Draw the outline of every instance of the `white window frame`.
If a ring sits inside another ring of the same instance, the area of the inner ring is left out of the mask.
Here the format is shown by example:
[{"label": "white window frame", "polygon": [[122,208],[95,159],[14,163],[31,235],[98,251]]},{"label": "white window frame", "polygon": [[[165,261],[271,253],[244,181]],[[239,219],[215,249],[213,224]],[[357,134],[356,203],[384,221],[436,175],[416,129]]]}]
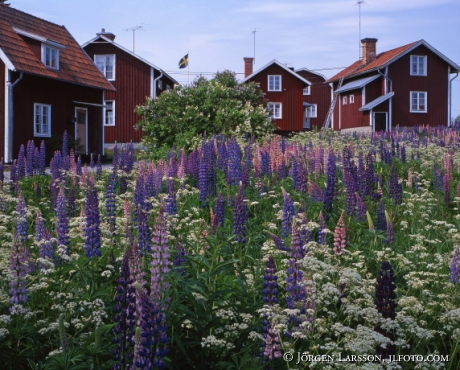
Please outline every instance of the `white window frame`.
[{"label": "white window frame", "polygon": [[317,118],[317,104],[312,104],[311,106],[307,107],[307,109],[308,113],[307,113],[309,118]]},{"label": "white window frame", "polygon": [[[45,43],[42,43],[42,49],[41,47],[42,57],[42,61],[45,66],[51,69],[58,70],[59,70],[59,48]],[[52,55],[53,51],[55,54],[55,65],[52,64],[53,60]]]},{"label": "white window frame", "polygon": [[[104,105],[104,111],[103,115],[104,119],[104,126],[115,126],[116,123],[115,118],[115,100],[105,100]],[[112,112],[111,122],[110,123],[106,114],[110,112]],[[109,103],[110,104],[113,106],[110,108],[108,108]]]},{"label": "white window frame", "polygon": [[[268,75],[268,91],[282,91],[282,76],[280,75]],[[278,85],[277,83],[278,81]]]},{"label": "white window frame", "polygon": [[349,96],[349,102],[350,104],[354,104],[354,95],[352,94],[350,95]]},{"label": "white window frame", "polygon": [[342,99],[342,101],[343,105],[347,105],[348,103],[347,96],[343,96]]},{"label": "white window frame", "polygon": [[278,102],[269,102],[267,107],[269,112],[272,119],[282,119],[282,103]]},{"label": "white window frame", "polygon": [[308,85],[303,89],[303,93],[304,97],[306,95],[311,95],[311,87],[312,86]]},{"label": "white window frame", "polygon": [[[52,109],[51,105],[47,104],[38,103],[34,103],[33,119],[34,135],[36,137],[51,137],[51,115]],[[44,126],[47,126],[48,128],[47,132],[44,132]],[[44,113],[45,107],[47,111],[47,115],[45,117]]]},{"label": "white window frame", "polygon": [[[95,55],[94,56],[94,62],[103,75],[110,81],[115,81],[116,75],[116,55],[114,54],[97,54]],[[108,58],[112,59],[113,61],[113,65],[112,76],[107,76],[107,64]]]},{"label": "white window frame", "polygon": [[[410,112],[413,113],[427,113],[427,92],[419,91],[411,91],[410,94]],[[423,98],[424,102],[424,110],[420,109],[421,104],[420,103]],[[415,100],[415,105],[414,103]]]},{"label": "white window frame", "polygon": [[163,90],[163,82],[162,80],[158,80],[157,83],[158,89]]},{"label": "white window frame", "polygon": [[427,56],[417,55],[411,55],[410,58],[410,75],[413,76],[427,76]]}]

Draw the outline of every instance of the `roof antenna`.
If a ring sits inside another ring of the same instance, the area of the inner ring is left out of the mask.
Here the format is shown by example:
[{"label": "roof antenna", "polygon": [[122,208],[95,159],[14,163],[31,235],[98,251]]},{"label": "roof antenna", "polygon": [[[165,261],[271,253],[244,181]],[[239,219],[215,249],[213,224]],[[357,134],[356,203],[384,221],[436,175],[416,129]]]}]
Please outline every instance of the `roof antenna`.
[{"label": "roof antenna", "polygon": [[255,66],[255,58],[256,42],[256,30],[255,28],[252,32],[254,36],[253,35],[254,39],[254,54],[253,63]]},{"label": "roof antenna", "polygon": [[358,49],[358,54],[359,60],[362,58],[361,53],[361,5],[365,4],[364,3],[364,0],[360,0],[353,6],[358,5],[359,7],[359,32]]},{"label": "roof antenna", "polygon": [[141,25],[142,26],[137,26],[125,29],[123,30],[126,31],[132,31],[133,33],[133,53],[135,53],[135,31],[138,30],[143,30],[143,26]]}]

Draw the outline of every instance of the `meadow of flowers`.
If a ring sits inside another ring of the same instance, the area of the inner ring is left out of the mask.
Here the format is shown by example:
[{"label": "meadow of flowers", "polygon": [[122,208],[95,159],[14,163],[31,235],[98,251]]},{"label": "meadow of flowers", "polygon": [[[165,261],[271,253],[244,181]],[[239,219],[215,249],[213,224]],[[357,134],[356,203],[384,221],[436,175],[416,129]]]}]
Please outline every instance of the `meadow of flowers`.
[{"label": "meadow of flowers", "polygon": [[115,147],[112,169],[103,171],[99,159],[84,167],[64,138],[62,150],[54,153],[49,170],[45,171],[46,146],[36,147],[32,141],[22,147],[8,174],[0,164],[0,365],[5,369],[460,369],[460,129],[421,127],[408,131],[361,134],[339,134],[331,132],[307,132],[288,138],[275,136],[263,142],[219,136],[204,138],[199,148],[187,154],[184,150],[171,151],[167,160],[134,162],[133,146]]}]

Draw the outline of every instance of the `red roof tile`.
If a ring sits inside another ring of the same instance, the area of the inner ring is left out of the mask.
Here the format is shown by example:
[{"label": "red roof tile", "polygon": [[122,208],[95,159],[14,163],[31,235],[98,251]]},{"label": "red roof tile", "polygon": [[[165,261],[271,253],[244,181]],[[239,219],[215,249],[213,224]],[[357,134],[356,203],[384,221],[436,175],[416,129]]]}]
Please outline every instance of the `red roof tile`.
[{"label": "red roof tile", "polygon": [[399,56],[417,44],[422,41],[418,41],[387,51],[383,52],[377,55],[376,59],[365,65],[363,64],[362,60],[357,61],[337,74],[330,78],[327,82],[330,82],[338,80],[342,77],[347,78],[356,75],[371,71],[376,70],[385,66],[390,63]]},{"label": "red roof tile", "polygon": [[[16,70],[36,75],[106,90],[114,90],[114,88],[99,71],[93,62],[83,50],[66,28],[20,11],[5,5],[0,5],[0,48]],[[46,67],[41,60],[33,51],[27,36],[20,35],[14,28],[39,36],[45,39],[66,46],[59,51],[59,70],[54,70]]]}]

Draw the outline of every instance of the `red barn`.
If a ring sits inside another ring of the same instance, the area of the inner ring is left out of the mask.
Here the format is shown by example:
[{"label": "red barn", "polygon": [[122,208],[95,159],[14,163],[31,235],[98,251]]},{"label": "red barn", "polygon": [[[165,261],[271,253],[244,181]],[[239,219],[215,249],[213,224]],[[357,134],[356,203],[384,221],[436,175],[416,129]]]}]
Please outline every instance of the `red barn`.
[{"label": "red barn", "polygon": [[32,139],[38,147],[43,139],[50,150],[61,149],[53,145],[53,138],[61,137],[64,131],[79,140],[81,154],[102,153],[102,116],[103,90],[113,91],[113,87],[99,71],[65,27],[41,19],[12,8],[2,3],[0,7],[0,79],[4,81],[0,90],[0,156],[7,162],[11,162],[18,152],[20,145]]},{"label": "red barn", "polygon": [[321,75],[307,69],[300,69],[296,71],[292,68],[287,67],[276,60],[272,61],[255,72],[253,72],[253,58],[244,58],[245,64],[245,77],[242,82],[256,82],[265,93],[265,97],[268,101],[268,107],[272,114],[273,120],[278,128],[277,133],[283,133],[301,131],[315,127],[321,127],[330,104],[331,96],[331,89],[329,85],[325,83],[325,78]]},{"label": "red barn", "polygon": [[155,99],[159,94],[174,87],[177,82],[164,71],[115,42],[115,34],[102,30],[97,36],[83,45],[84,49],[99,69],[114,86],[116,91],[106,90],[104,100],[104,148],[110,147],[117,143],[139,143],[142,138],[142,131],[136,129],[136,125],[142,118],[134,112],[136,106],[146,103],[147,98]]},{"label": "red barn", "polygon": [[332,126],[334,130],[362,130],[367,131],[390,130],[400,126],[435,125],[449,125],[451,118],[451,81],[458,75],[452,76],[460,71],[460,67],[425,41],[421,40],[387,51],[378,54],[376,49],[377,39],[371,38],[361,40],[363,47],[363,58],[343,70],[328,81],[333,83],[334,97],[331,107],[333,111]]}]

